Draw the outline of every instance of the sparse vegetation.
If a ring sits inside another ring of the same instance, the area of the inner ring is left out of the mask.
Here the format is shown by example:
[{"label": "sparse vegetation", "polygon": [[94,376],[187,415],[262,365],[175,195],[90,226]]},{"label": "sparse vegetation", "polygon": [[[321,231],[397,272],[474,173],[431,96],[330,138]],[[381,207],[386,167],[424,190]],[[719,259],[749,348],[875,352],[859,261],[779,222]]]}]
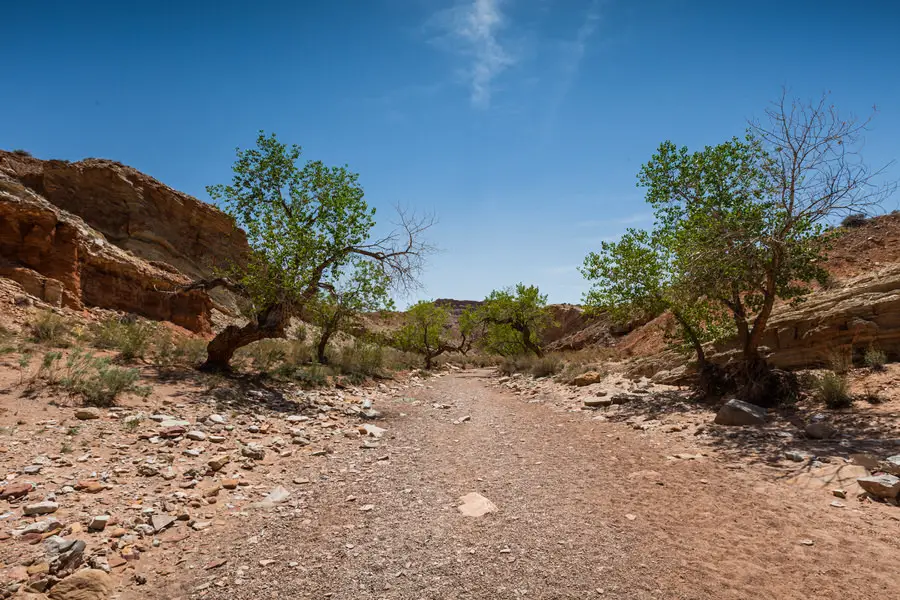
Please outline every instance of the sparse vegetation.
[{"label": "sparse vegetation", "polygon": [[830,409],[839,409],[846,408],[852,405],[852,397],[849,392],[849,388],[847,380],[844,375],[829,371],[818,377],[816,390],[818,398]]},{"label": "sparse vegetation", "polygon": [[869,346],[864,355],[864,364],[869,368],[876,371],[884,370],[887,360],[887,354],[882,350],[873,346]]},{"label": "sparse vegetation", "polygon": [[404,325],[396,332],[394,337],[397,347],[404,351],[416,353],[423,357],[425,368],[429,370],[433,368],[435,358],[447,352],[455,349],[451,344],[449,336],[449,323],[450,315],[448,310],[430,301],[420,301],[406,311]]},{"label": "sparse vegetation", "polygon": [[108,357],[97,357],[91,353],[75,348],[67,355],[64,364],[62,352],[49,352],[44,355],[37,377],[42,378],[51,385],[58,386],[70,394],[81,396],[85,404],[103,407],[111,406],[122,393],[133,393],[139,395],[149,395],[150,388],[138,385],[140,374],[137,369],[114,366]]},{"label": "sparse vegetation", "polygon": [[67,347],[69,344],[69,334],[71,330],[71,325],[64,317],[50,310],[41,310],[35,317],[30,324],[32,339],[34,342],[53,347]]},{"label": "sparse vegetation", "polygon": [[857,213],[848,215],[842,219],[841,223],[841,227],[848,228],[852,228],[859,227],[864,225],[868,222],[868,218],[865,214],[861,213]]},{"label": "sparse vegetation", "polygon": [[95,325],[91,329],[93,345],[98,348],[105,349],[117,350],[121,359],[126,361],[145,358],[150,351],[153,339],[156,335],[159,326],[151,322],[140,320],[125,320],[115,317],[110,317]]},{"label": "sparse vegetation", "polygon": [[853,353],[852,348],[845,347],[843,348],[836,348],[829,351],[827,358],[828,365],[833,372],[843,375],[849,372],[853,367]]},{"label": "sparse vegetation", "polygon": [[532,354],[540,358],[544,354],[541,344],[541,333],[553,323],[547,307],[547,295],[541,294],[537,286],[529,286],[519,283],[513,288],[493,291],[477,309],[465,313],[461,319],[462,333],[469,336],[478,336],[478,345],[487,352],[504,356],[514,356],[522,354]]},{"label": "sparse vegetation", "polygon": [[168,327],[160,326],[157,330],[151,342],[152,347],[151,354],[152,363],[159,369],[168,369],[178,366],[194,368],[205,358],[206,348],[206,340],[180,335],[175,335]]},{"label": "sparse vegetation", "polygon": [[23,157],[32,157],[32,155],[29,151],[22,149],[14,149],[13,151],[12,149],[12,154]]}]

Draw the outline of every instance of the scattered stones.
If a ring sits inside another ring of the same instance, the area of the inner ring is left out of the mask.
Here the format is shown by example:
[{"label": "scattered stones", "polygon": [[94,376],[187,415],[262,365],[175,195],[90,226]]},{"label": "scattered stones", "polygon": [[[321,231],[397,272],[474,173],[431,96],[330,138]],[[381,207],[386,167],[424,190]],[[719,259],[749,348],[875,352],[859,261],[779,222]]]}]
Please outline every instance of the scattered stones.
[{"label": "scattered stones", "polygon": [[468,517],[480,517],[486,514],[498,511],[497,506],[487,498],[476,492],[473,492],[459,498],[461,504],[457,507],[460,513]]},{"label": "scattered stones", "polygon": [[737,399],[730,399],[722,407],[719,411],[714,421],[716,424],[728,426],[761,425],[766,423],[766,409]]},{"label": "scattered stones", "polygon": [[858,478],[857,481],[861,488],[873,496],[882,499],[896,499],[900,493],[900,479],[896,476],[888,474],[884,474]]},{"label": "scattered stones", "polygon": [[59,508],[59,504],[52,501],[45,501],[28,505],[24,507],[24,516],[36,516],[55,513]]},{"label": "scattered stones", "polygon": [[159,469],[155,466],[147,463],[143,463],[138,466],[137,471],[139,475],[146,477],[154,477],[159,475]]},{"label": "scattered stones", "polygon": [[76,419],[81,420],[91,420],[100,419],[102,415],[99,410],[99,409],[91,407],[84,407],[76,410],[74,415]]},{"label": "scattered stones", "polygon": [[383,428],[370,424],[364,424],[359,427],[359,432],[364,435],[368,435],[377,439],[381,438],[387,430]]}]

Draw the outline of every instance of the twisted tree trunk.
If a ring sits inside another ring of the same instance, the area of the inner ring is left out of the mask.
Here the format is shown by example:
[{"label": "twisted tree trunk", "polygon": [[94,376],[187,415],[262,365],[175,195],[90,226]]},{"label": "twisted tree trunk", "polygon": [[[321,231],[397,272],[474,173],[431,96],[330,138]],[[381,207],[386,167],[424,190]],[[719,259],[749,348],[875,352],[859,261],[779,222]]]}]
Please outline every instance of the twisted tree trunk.
[{"label": "twisted tree trunk", "polygon": [[284,337],[290,314],[287,307],[284,303],[276,303],[259,312],[254,320],[242,327],[231,325],[227,327],[212,339],[207,346],[207,360],[200,366],[201,371],[214,372],[225,372],[230,371],[230,363],[237,349],[256,341],[263,339]]}]

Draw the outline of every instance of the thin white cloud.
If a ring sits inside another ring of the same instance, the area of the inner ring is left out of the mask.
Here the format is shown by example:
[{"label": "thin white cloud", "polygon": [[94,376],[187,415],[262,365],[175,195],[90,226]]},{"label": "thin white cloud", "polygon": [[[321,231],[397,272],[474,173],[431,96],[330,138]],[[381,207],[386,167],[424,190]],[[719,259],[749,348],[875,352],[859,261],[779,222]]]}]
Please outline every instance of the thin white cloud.
[{"label": "thin white cloud", "polygon": [[493,83],[500,74],[516,62],[510,52],[504,47],[499,38],[499,32],[506,26],[507,20],[501,9],[502,0],[468,0],[441,14],[438,20],[451,39],[451,46],[454,51],[466,57],[470,62],[465,70],[465,77],[470,89],[471,104],[479,108],[489,108],[491,101]]}]

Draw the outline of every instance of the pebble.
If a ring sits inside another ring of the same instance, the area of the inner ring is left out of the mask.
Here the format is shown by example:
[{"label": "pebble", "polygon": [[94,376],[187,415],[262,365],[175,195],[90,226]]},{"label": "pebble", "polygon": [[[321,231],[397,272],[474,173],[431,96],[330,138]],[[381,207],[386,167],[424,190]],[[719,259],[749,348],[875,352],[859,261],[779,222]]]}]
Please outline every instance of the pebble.
[{"label": "pebble", "polygon": [[205,441],[207,438],[207,434],[204,432],[196,430],[191,430],[193,431],[189,431],[184,435],[189,439],[195,441]]},{"label": "pebble", "polygon": [[24,506],[24,512],[25,516],[34,516],[55,513],[59,508],[59,504],[52,501],[45,501]]},{"label": "pebble", "polygon": [[88,525],[88,529],[92,531],[101,531],[105,529],[108,524],[110,519],[110,515],[99,515],[93,517]]}]

